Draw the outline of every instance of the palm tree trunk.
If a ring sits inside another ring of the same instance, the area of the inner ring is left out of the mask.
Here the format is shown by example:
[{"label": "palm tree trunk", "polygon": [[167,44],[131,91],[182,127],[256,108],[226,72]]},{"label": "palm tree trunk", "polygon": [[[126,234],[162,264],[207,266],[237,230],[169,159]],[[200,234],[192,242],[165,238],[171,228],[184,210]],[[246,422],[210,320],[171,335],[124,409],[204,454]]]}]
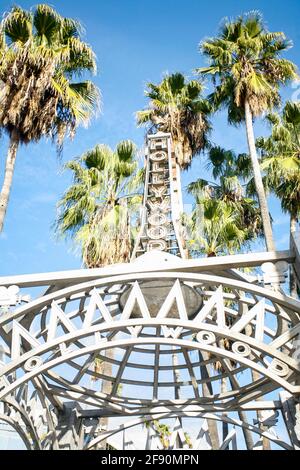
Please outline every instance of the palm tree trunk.
[{"label": "palm tree trunk", "polygon": [[172,182],[173,191],[172,192],[171,204],[173,217],[174,226],[178,242],[181,246],[180,252],[182,258],[187,258],[186,240],[185,240],[183,228],[181,220],[181,216],[183,212],[182,190],[181,185],[181,172],[180,167],[176,160],[175,152],[174,148],[171,148],[171,156],[172,154],[170,173],[169,177]]},{"label": "palm tree trunk", "polygon": [[178,366],[178,361],[177,354],[174,352],[172,355],[173,376],[174,383],[174,387],[175,399],[180,399],[180,384],[179,386],[180,378],[180,374],[177,368]]},{"label": "palm tree trunk", "polygon": [[[297,299],[298,297],[297,287],[296,278],[295,272],[292,264],[290,264],[290,274],[289,272],[290,278],[290,295],[295,298]],[[290,236],[292,237],[295,232],[296,232],[297,224],[297,218],[291,215],[290,220]]]},{"label": "palm tree trunk", "polygon": [[[222,421],[222,437],[223,441],[225,440],[228,434],[229,430],[228,423],[224,421]],[[226,377],[222,377],[221,380],[221,394],[225,394],[227,391]],[[222,417],[226,418],[228,413],[224,412],[222,413]],[[228,445],[224,450],[229,450],[229,449]]]},{"label": "palm tree trunk", "polygon": [[[175,399],[177,400],[181,398],[180,393],[180,386],[179,384],[181,379],[180,378],[180,373],[178,369],[177,370],[178,364],[178,359],[177,355],[174,350],[174,352],[172,355],[173,374],[174,384],[174,389]],[[178,437],[177,436],[176,447],[178,450],[180,446],[180,445]],[[178,417],[179,421],[182,428],[183,428],[182,421],[182,417]]]},{"label": "palm tree trunk", "polygon": [[[245,427],[243,427],[242,430],[244,437],[246,445],[247,450],[252,450],[254,446],[254,444],[252,436],[251,431]],[[243,411],[239,410],[238,413],[239,418],[243,423],[248,424],[248,419],[245,411]],[[234,388],[235,385],[231,378],[229,378],[232,388]]]},{"label": "palm tree trunk", "polygon": [[[245,427],[243,427],[242,430],[244,437],[246,445],[247,450],[253,450],[254,444],[254,443],[251,431]],[[244,411],[239,410],[238,415],[240,420],[246,424],[248,423],[248,420],[246,412]],[[239,313],[242,315],[246,315],[248,311],[248,307],[245,303],[241,302],[240,307]],[[232,375],[229,379],[232,388],[237,388],[238,384],[236,380]],[[250,337],[252,332],[252,328],[251,325],[247,325],[245,329],[245,334],[249,336]],[[241,297],[243,296],[243,292],[240,292]]]},{"label": "palm tree trunk", "polygon": [[[267,431],[268,429],[269,428],[261,423],[261,422],[263,418],[263,414],[261,411],[257,411],[257,415],[259,422],[260,420],[259,428],[263,431]],[[268,438],[264,437],[262,437],[262,449],[265,450],[271,450],[270,442]],[[261,378],[260,374],[256,370],[252,369],[251,374],[252,372],[253,383]],[[256,400],[259,401],[259,400],[260,399]]]},{"label": "palm tree trunk", "polygon": [[0,233],[2,232],[10,194],[12,183],[17,152],[19,144],[19,138],[18,133],[14,131],[11,136],[10,143],[7,155],[5,170],[3,185],[1,190],[0,197]]},{"label": "palm tree trunk", "polygon": [[273,237],[269,211],[264,187],[263,184],[259,163],[256,150],[255,141],[252,118],[252,114],[247,98],[245,101],[245,115],[247,138],[250,156],[252,164],[255,184],[258,197],[264,231],[266,245],[267,251],[275,251],[275,245]]},{"label": "palm tree trunk", "polygon": [[[262,424],[262,420],[263,416],[262,412],[259,409],[256,413],[259,424],[258,423],[259,428],[263,431],[266,431],[268,428]],[[262,437],[262,444],[263,450],[270,450],[270,442],[266,437]],[[251,370],[252,381],[254,382],[260,379],[260,374],[256,370],[252,369]],[[246,327],[246,331],[245,332],[247,336],[251,337],[252,335],[252,327],[249,323]],[[244,310],[243,314],[247,314],[246,313],[248,309],[248,306],[244,305]],[[257,398],[256,401],[260,401],[260,398]]]},{"label": "palm tree trunk", "polygon": [[[213,450],[218,450],[220,446],[218,430],[217,421],[212,419],[207,419],[208,430]],[[207,382],[202,384],[202,389],[203,397],[208,397],[214,394],[213,393],[211,382]],[[201,379],[209,379],[209,373],[206,365],[201,365],[200,367]],[[200,352],[199,350],[199,362],[205,361],[209,359],[208,353],[204,351]]]},{"label": "palm tree trunk", "polygon": [[[107,380],[102,380],[101,392],[107,395],[110,395],[112,391],[112,382]],[[103,367],[102,371],[103,375],[105,375],[111,377],[112,375],[112,363],[107,361],[108,362],[104,361],[106,362],[103,362]],[[101,429],[106,430],[107,430],[109,417],[102,417],[104,418],[100,418],[99,422]],[[106,352],[106,357],[110,359],[114,359],[114,350],[112,349],[107,349]],[[99,446],[98,448],[104,450],[106,449],[107,441],[103,440]]]}]

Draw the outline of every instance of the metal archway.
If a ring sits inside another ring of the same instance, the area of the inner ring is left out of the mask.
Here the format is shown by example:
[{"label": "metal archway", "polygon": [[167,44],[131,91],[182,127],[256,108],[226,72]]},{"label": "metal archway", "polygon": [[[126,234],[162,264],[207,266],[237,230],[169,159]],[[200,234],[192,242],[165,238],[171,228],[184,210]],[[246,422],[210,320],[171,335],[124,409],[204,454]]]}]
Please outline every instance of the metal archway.
[{"label": "metal archway", "polygon": [[[207,424],[207,429],[200,426],[200,434],[207,435],[213,448],[261,448],[261,438],[286,449],[300,449],[300,413],[299,406],[300,384],[300,321],[300,302],[284,294],[282,290],[289,264],[294,267],[296,278],[300,278],[300,241],[292,242],[292,251],[225,256],[218,258],[186,260],[183,232],[180,215],[183,211],[179,170],[170,134],[158,133],[147,137],[146,165],[143,210],[141,225],[130,263],[96,269],[0,278],[0,303],[4,308],[0,317],[0,402],[4,404],[5,416],[17,426],[24,422],[29,434],[28,444],[31,448],[56,449],[82,449],[96,446],[126,426],[122,421],[136,417],[136,423],[172,417],[176,421],[172,430],[173,445],[186,446],[184,419],[194,415]],[[102,429],[101,418],[118,419],[120,423],[111,429]],[[150,448],[156,437],[153,427],[146,445]],[[274,424],[278,420],[277,430],[284,432],[284,437],[277,436]],[[235,427],[242,428],[242,437],[236,438]],[[245,274],[245,268],[255,268],[255,274]],[[13,419],[11,412],[17,402],[19,408]],[[100,391],[100,384],[109,385],[106,393]],[[34,300],[29,301],[28,292],[35,291]],[[201,440],[195,439],[191,446],[199,447]],[[105,372],[104,364],[110,364],[110,373]],[[216,422],[224,424],[222,431]],[[258,434],[260,443],[254,442]]]},{"label": "metal archway", "polygon": [[[40,414],[44,416],[47,409],[50,428],[38,438],[44,448],[60,448],[65,446],[66,436],[61,437],[62,422],[68,417],[78,415],[86,408],[98,410],[92,417],[81,419],[77,424],[80,437],[69,446],[84,448],[87,431],[96,433],[88,421],[98,422],[101,416],[119,417],[171,415],[178,418],[186,413],[213,414],[219,420],[228,421],[228,426],[235,426],[228,415],[241,412],[270,410],[283,412],[283,405],[261,398],[282,390],[294,397],[299,396],[300,387],[297,383],[300,371],[299,362],[295,356],[300,329],[299,322],[300,303],[278,291],[247,282],[231,269],[220,273],[221,264],[195,273],[195,263],[178,261],[169,256],[165,262],[166,271],[150,270],[136,262],[137,272],[126,273],[127,265],[119,266],[118,273],[104,276],[106,269],[99,269],[93,281],[72,283],[66,276],[60,286],[49,288],[44,295],[0,317],[0,325],[7,351],[5,364],[1,367],[0,400],[7,400],[26,388],[27,394],[34,393],[39,401]],[[155,311],[148,294],[158,280],[165,286],[159,292],[159,308]],[[94,368],[95,358],[101,361],[109,360],[112,365],[112,376],[106,376]],[[103,381],[112,382],[112,392],[108,396],[93,388]],[[246,422],[241,426],[254,433],[268,435],[268,431]],[[191,289],[198,297],[198,306],[190,305]],[[105,352],[109,349],[114,349],[114,355],[107,359]],[[203,395],[203,386],[209,387],[212,393]],[[295,447],[295,442],[287,442],[282,448]],[[269,441],[282,442],[278,437],[269,437]],[[76,403],[76,411],[72,410],[72,403]]]}]

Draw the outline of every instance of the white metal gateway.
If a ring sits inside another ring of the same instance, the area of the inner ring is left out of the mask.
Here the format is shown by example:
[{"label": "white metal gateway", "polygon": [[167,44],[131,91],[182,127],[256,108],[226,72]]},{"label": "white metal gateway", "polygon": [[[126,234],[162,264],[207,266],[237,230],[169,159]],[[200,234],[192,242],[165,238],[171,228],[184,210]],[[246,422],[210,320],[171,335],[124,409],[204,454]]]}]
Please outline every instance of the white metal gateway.
[{"label": "white metal gateway", "polygon": [[[300,302],[285,294],[280,286],[290,263],[299,277],[300,261],[296,240],[292,246],[292,251],[259,253],[190,260],[184,259],[185,249],[181,241],[180,212],[180,194],[175,161],[168,135],[157,134],[149,139],[143,221],[131,263],[95,269],[0,278],[0,303],[2,307],[0,319],[0,421],[15,429],[28,449],[97,449],[105,447],[124,449],[139,448],[154,449],[300,449],[300,411],[299,406],[300,384]],[[247,267],[256,268],[251,275],[244,272]],[[157,178],[157,171],[162,171],[165,176]],[[27,292],[36,293],[32,301]],[[151,160],[152,151],[157,155]]]}]

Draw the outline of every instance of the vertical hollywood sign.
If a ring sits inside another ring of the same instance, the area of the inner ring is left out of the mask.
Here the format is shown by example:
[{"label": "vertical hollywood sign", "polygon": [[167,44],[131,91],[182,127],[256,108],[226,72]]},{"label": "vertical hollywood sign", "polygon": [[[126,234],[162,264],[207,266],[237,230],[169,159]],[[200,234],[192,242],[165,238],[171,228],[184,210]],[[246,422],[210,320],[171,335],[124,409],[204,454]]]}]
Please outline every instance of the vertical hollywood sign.
[{"label": "vertical hollywood sign", "polygon": [[147,221],[147,251],[155,250],[167,251],[168,247],[169,225],[168,213],[172,210],[170,206],[169,183],[169,170],[168,151],[167,138],[150,138],[148,165],[149,165],[149,181],[148,186],[147,209],[148,214]]},{"label": "vertical hollywood sign", "polygon": [[146,163],[146,175],[144,195],[144,203],[141,229],[136,242],[133,255],[133,259],[148,251],[156,250],[165,251],[175,255],[179,255],[180,251],[172,217],[171,177],[174,179],[171,166],[172,162],[175,157],[171,151],[171,147],[170,134],[156,133],[158,134],[148,136],[148,143]]}]

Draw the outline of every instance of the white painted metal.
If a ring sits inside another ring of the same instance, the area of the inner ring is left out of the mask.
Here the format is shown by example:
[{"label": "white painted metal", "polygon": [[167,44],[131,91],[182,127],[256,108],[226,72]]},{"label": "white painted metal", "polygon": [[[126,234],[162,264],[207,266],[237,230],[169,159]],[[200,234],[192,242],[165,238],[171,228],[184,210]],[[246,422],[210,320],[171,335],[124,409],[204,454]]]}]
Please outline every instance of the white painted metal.
[{"label": "white painted metal", "polygon": [[[299,449],[299,432],[300,363],[299,359],[300,301],[263,283],[284,281],[283,270],[284,263],[293,263],[300,272],[299,248],[295,239],[291,252],[255,253],[216,258],[187,260],[160,250],[151,250],[129,264],[122,264],[99,269],[5,277],[0,278],[3,310],[0,316],[0,418],[15,428],[28,449],[95,449],[103,440],[113,446],[113,437],[122,434],[119,441],[125,449],[144,447],[148,449],[175,448],[214,449],[213,424],[219,436],[219,449],[246,448],[245,437],[255,436],[253,449],[260,449],[267,438],[273,448]],[[180,186],[171,186],[173,227],[179,254],[183,252],[178,222],[180,213]],[[149,157],[156,138],[166,138],[168,142],[168,163],[172,166],[169,135],[149,138]],[[26,288],[44,287],[46,293],[30,300]],[[288,438],[276,435],[276,420],[286,424]],[[112,383],[111,394],[100,393],[100,383],[104,380]],[[153,308],[149,287],[154,285],[159,296]],[[109,416],[110,429],[99,429],[99,420]],[[266,263],[274,263],[273,278],[266,279]],[[154,225],[165,221],[152,210],[150,222]],[[109,376],[95,362],[101,364],[106,361],[112,365]],[[230,432],[222,438],[221,425],[213,423],[227,423]],[[256,267],[255,276],[246,275],[242,270],[247,267]],[[249,418],[254,411],[259,412],[259,418],[253,425]],[[269,399],[268,394],[280,392],[279,400]],[[191,301],[193,295],[201,300],[195,303]],[[143,445],[137,440],[143,435]],[[108,350],[115,352],[106,356]]]}]

